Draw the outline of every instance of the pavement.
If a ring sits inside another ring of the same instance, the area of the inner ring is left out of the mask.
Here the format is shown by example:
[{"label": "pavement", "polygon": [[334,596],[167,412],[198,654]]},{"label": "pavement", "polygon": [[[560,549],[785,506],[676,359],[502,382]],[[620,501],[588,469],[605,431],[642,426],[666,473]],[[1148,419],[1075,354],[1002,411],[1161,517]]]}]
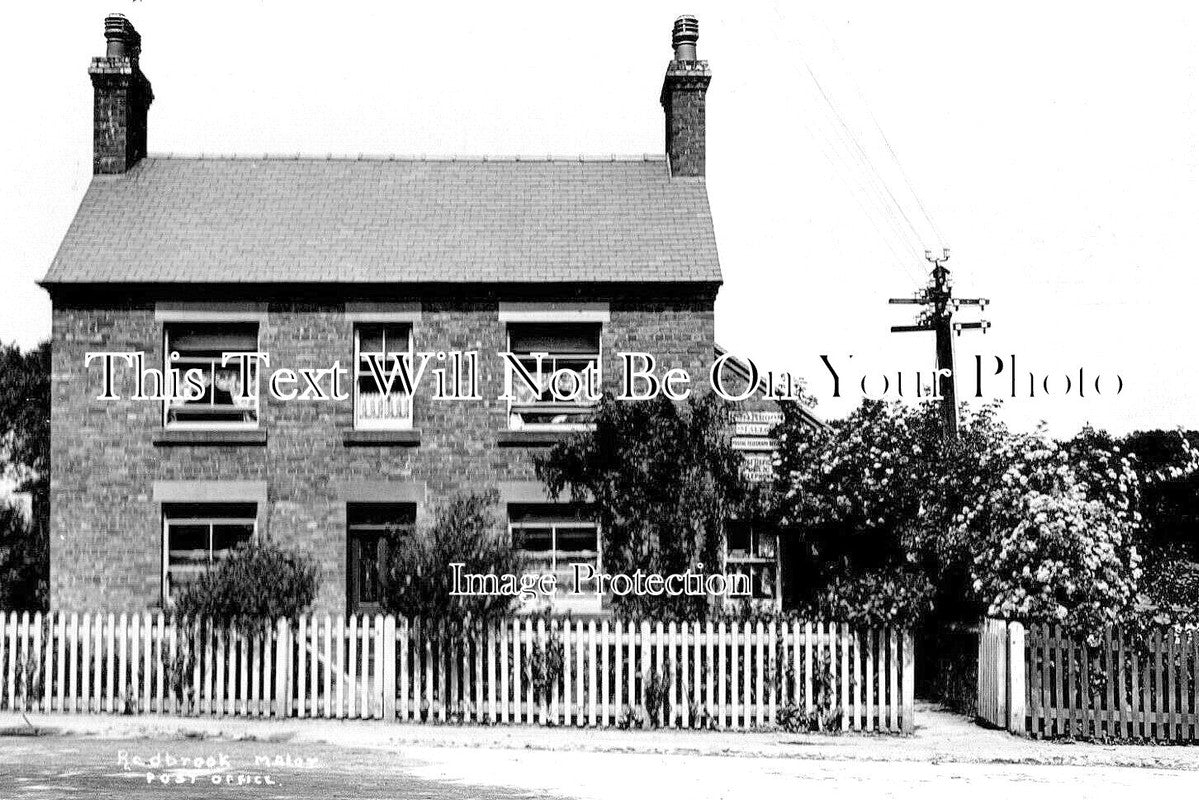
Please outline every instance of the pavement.
[{"label": "pavement", "polygon": [[906,737],[889,734],[799,734],[780,732],[586,729],[561,727],[400,724],[372,720],[264,719],[198,717],[12,714],[0,712],[0,735],[28,728],[30,724],[42,731],[64,736],[133,740],[167,740],[178,739],[336,745],[344,747],[396,751],[406,748],[477,748],[507,750],[660,754],[801,759],[978,764],[982,763],[1130,767],[1199,771],[1199,747],[1140,744],[1109,745],[1058,740],[1032,740],[981,727],[967,718],[931,704],[917,702],[915,734]]},{"label": "pavement", "polygon": [[1106,745],[1028,740],[980,727],[962,717],[925,704],[918,705],[914,736],[790,734],[775,732],[632,731],[563,728],[408,725],[375,721],[267,720],[115,716],[28,715],[39,736],[12,734],[31,730],[21,715],[0,714],[0,799],[65,796],[320,798],[579,798],[585,800],[650,797],[727,798],[767,794],[819,797],[888,797],[970,795],[971,799],[1060,797],[1062,792],[1127,799],[1134,790],[1193,792],[1199,787],[1199,746]]}]

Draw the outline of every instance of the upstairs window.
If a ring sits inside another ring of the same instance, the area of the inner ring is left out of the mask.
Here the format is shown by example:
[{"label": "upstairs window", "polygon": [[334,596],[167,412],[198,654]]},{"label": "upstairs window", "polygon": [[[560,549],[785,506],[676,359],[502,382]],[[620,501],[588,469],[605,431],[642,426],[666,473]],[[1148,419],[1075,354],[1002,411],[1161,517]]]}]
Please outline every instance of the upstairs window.
[{"label": "upstairs window", "polygon": [[228,555],[238,546],[251,542],[256,534],[256,505],[251,503],[229,504],[205,503],[201,504],[173,504],[164,506],[163,516],[164,534],[162,586],[164,600],[168,603],[179,596],[179,592]]},{"label": "upstairs window", "polygon": [[355,429],[408,429],[412,427],[413,407],[411,394],[404,391],[398,375],[400,355],[407,355],[410,375],[415,376],[412,359],[413,345],[410,324],[364,324],[355,326],[355,378],[354,413]]},{"label": "upstairs window", "polygon": [[544,354],[540,362],[540,392],[531,388],[517,376],[512,377],[513,393],[516,399],[510,402],[509,425],[511,429],[534,428],[575,428],[587,425],[594,403],[591,394],[593,388],[598,390],[599,373],[601,360],[600,339],[601,326],[597,323],[510,323],[508,327],[508,349],[536,381],[538,377],[538,353]]},{"label": "upstairs window", "polygon": [[[259,385],[258,367],[253,359],[248,359],[248,386],[243,386],[242,369],[236,360],[224,366],[224,354],[234,352],[253,352],[258,350],[258,323],[205,323],[201,324],[169,324],[164,329],[167,375],[173,369],[180,378],[179,385],[165,406],[165,425],[169,427],[216,427],[229,428],[256,427],[259,419]],[[186,399],[182,396],[189,391],[186,372],[198,369],[202,394],[195,398]]]}]

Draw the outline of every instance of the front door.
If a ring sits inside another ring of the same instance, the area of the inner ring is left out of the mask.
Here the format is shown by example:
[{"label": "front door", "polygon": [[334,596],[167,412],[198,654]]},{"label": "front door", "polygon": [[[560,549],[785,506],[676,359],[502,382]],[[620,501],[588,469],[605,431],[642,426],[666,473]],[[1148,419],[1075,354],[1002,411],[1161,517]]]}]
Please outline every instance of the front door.
[{"label": "front door", "polygon": [[347,510],[347,611],[351,614],[374,614],[384,612],[392,544],[411,531],[415,518],[415,504],[362,503],[348,505]]}]

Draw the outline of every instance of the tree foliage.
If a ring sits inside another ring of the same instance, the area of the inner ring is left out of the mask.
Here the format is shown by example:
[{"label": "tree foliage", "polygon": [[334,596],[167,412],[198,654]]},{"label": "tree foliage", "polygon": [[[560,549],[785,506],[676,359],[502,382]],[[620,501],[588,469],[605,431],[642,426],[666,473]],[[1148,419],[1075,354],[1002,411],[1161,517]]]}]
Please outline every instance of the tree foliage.
[{"label": "tree foliage", "polygon": [[[693,396],[684,405],[662,397],[643,401],[620,401],[606,394],[597,407],[593,430],[581,432],[555,445],[535,466],[553,497],[567,496],[593,501],[602,536],[602,560],[605,571],[631,573],[638,569],[661,574],[719,570],[723,559],[725,522],[744,508],[748,495],[740,454],[731,448],[731,406],[712,394]],[[617,610],[630,615],[642,614],[703,616],[709,609],[705,597],[613,597]]]},{"label": "tree foliage", "polygon": [[311,557],[284,549],[275,542],[249,542],[238,547],[183,590],[175,603],[175,613],[192,618],[203,618],[245,627],[280,618],[294,618],[309,610],[317,594],[320,578],[319,567]]},{"label": "tree foliage", "polygon": [[1187,432],[1154,430],[1133,432],[1118,443],[1135,465],[1141,479],[1142,541],[1148,551],[1171,551],[1174,558],[1199,562],[1199,537],[1194,536],[1199,527],[1199,470],[1195,469],[1196,451],[1199,446],[1199,431]]},{"label": "tree foliage", "polygon": [[33,497],[33,518],[29,523],[14,507],[0,510],[0,608],[44,610],[48,607],[49,547],[48,496],[50,461],[50,343],[45,342],[32,350],[23,353],[14,345],[0,346],[0,478],[12,482],[19,491],[29,492]]},{"label": "tree foliage", "polygon": [[50,344],[47,340],[31,351],[23,352],[14,344],[0,347],[0,458],[3,476],[18,483],[18,489],[27,490],[48,479],[50,464]]},{"label": "tree foliage", "polygon": [[46,585],[44,565],[48,563],[48,555],[45,551],[46,537],[33,534],[31,524],[20,509],[12,505],[0,505],[0,610],[46,610]]},{"label": "tree foliage", "polygon": [[463,563],[463,572],[490,575],[521,574],[523,562],[500,521],[496,511],[498,492],[457,495],[438,511],[435,522],[427,529],[395,540],[389,568],[385,604],[393,613],[426,619],[457,621],[486,618],[507,613],[514,598],[503,596],[451,596],[452,578],[450,563]]}]

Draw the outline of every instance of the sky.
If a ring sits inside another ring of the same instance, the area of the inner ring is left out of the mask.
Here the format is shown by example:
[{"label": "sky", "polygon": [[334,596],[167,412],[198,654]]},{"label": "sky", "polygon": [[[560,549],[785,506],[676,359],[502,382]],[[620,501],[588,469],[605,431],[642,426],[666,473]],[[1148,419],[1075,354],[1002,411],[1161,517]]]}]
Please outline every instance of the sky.
[{"label": "sky", "polygon": [[[103,16],[125,12],[143,36],[142,66],[156,91],[148,129],[151,153],[560,155],[662,153],[662,121],[658,99],[675,16],[688,12],[700,18],[699,56],[709,61],[707,180],[725,282],[716,304],[717,341],[761,367],[804,377],[827,419],[848,413],[868,393],[893,397],[934,366],[931,333],[890,333],[890,325],[911,323],[914,307],[888,305],[888,298],[912,296],[928,278],[923,252],[948,247],[956,296],[989,298],[985,312],[962,310],[959,321],[987,319],[993,327],[956,338],[960,393],[974,396],[976,356],[982,360],[984,399],[1005,398],[1005,416],[1019,428],[1045,421],[1060,436],[1089,424],[1116,432],[1157,427],[1199,427],[1199,372],[1190,353],[1197,284],[1195,219],[1199,219],[1199,157],[1196,152],[1199,9],[1195,4],[880,2],[728,2],[484,3],[306,2],[302,0],[61,0],[6,6],[8,80],[0,152],[0,341],[28,347],[49,335],[50,301],[38,285],[91,178],[91,110],[88,60],[104,52]],[[841,377],[838,397],[822,355]],[[1018,378],[1015,399],[1009,380],[1013,354]]]}]

